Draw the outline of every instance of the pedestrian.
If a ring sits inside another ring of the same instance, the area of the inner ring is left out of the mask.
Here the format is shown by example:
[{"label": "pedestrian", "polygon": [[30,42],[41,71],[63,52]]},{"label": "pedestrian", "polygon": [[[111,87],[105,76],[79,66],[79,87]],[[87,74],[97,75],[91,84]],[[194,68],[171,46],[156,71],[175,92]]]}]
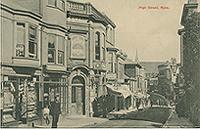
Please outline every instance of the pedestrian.
[{"label": "pedestrian", "polygon": [[50,121],[49,116],[49,111],[50,113],[48,106],[49,105],[45,105],[44,109],[43,110],[43,117],[47,125],[49,125]]},{"label": "pedestrian", "polygon": [[61,113],[61,104],[59,100],[59,96],[57,95],[52,103],[51,102],[50,109],[50,115],[52,115],[52,128],[57,128],[57,124],[59,120],[59,117]]}]

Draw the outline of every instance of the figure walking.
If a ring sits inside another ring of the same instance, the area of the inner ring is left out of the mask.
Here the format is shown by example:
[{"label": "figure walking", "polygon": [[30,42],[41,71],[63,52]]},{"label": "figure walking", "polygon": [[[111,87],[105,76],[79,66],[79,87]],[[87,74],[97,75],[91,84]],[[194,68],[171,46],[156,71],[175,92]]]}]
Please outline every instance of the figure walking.
[{"label": "figure walking", "polygon": [[50,109],[50,113],[52,116],[52,128],[57,128],[57,124],[59,120],[59,116],[61,113],[61,104],[59,100],[59,96],[57,95],[54,100],[51,104]]},{"label": "figure walking", "polygon": [[50,121],[49,116],[49,111],[50,113],[48,106],[49,105],[45,105],[44,109],[43,110],[43,117],[47,125],[49,125]]}]

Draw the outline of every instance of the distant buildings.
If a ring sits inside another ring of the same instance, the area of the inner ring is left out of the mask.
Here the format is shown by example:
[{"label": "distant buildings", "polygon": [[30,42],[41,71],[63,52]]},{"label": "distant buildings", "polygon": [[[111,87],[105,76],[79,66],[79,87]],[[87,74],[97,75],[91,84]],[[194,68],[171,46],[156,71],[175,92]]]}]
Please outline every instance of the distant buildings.
[{"label": "distant buildings", "polygon": [[178,34],[180,35],[181,53],[181,63],[182,69],[181,67],[184,77],[184,85],[185,93],[181,100],[180,101],[178,107],[180,107],[176,110],[180,111],[179,114],[189,117],[194,124],[199,125],[200,125],[200,96],[199,91],[200,93],[200,36],[199,38],[200,32],[200,12],[197,11],[198,7],[198,5],[197,0],[188,0],[188,3],[184,4],[181,20],[181,25],[184,27],[181,29],[179,29]]},{"label": "distant buildings", "polygon": [[[81,3],[72,1],[58,0],[2,0],[1,5],[2,38],[1,51],[1,110],[2,124],[6,126],[11,124],[15,124],[21,121],[25,123],[34,121],[42,116],[41,111],[45,105],[49,105],[56,95],[60,96],[62,115],[78,115],[93,116],[94,112],[92,104],[96,99],[109,94],[115,97],[108,102],[110,103],[114,102],[114,108],[110,111],[123,109],[134,108],[135,98],[142,100],[147,96],[146,92],[147,88],[144,78],[144,70],[140,64],[131,63],[131,67],[126,67],[127,55],[123,52],[115,47],[115,31],[116,25],[105,15],[101,13],[89,3]],[[126,75],[127,69],[132,68],[132,75]],[[108,90],[109,88],[113,94],[110,94]],[[127,97],[128,99],[124,101]]]},{"label": "distant buildings", "polygon": [[166,99],[170,100],[172,102],[176,101],[175,100],[175,93],[174,89],[176,84],[177,77],[178,71],[179,73],[176,61],[177,60],[172,58],[170,62],[168,61],[165,63],[158,66],[158,72],[159,70],[158,79],[158,93],[166,97]]},{"label": "distant buildings", "polygon": [[165,62],[141,62],[141,65],[144,67],[145,71],[145,79],[147,80],[148,90],[150,92],[158,92],[158,75],[159,71],[158,70],[158,66],[164,63]]}]

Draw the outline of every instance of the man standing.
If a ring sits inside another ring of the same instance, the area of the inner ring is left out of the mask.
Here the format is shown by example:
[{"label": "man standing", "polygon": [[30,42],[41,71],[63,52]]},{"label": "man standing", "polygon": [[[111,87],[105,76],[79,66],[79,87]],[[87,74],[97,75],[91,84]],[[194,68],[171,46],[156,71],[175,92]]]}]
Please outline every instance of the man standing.
[{"label": "man standing", "polygon": [[50,116],[51,114],[53,119],[52,120],[52,128],[57,128],[57,124],[59,119],[59,115],[61,114],[61,105],[59,100],[59,96],[57,95],[54,100],[51,104],[50,107]]}]

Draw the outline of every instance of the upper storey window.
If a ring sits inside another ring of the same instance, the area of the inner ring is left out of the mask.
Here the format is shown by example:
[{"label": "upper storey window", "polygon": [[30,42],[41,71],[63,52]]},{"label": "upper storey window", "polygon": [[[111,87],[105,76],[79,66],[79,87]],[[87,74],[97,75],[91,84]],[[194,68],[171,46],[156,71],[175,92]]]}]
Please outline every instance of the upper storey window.
[{"label": "upper storey window", "polygon": [[58,64],[60,64],[64,65],[64,47],[65,49],[64,44],[64,39],[65,41],[64,37],[60,36],[58,36]]},{"label": "upper storey window", "polygon": [[19,57],[25,57],[25,30],[26,32],[25,27],[25,23],[17,23],[17,37],[16,52],[16,56]]},{"label": "upper storey window", "polygon": [[106,38],[104,33],[103,35],[103,44],[102,48],[103,60],[107,59],[106,58]]},{"label": "upper storey window", "polygon": [[[37,57],[38,42],[37,39],[37,27],[32,25],[30,25],[23,23],[18,22],[16,25],[17,34],[16,51],[16,56],[19,57],[26,57],[36,59]],[[27,39],[29,40],[26,40]]]},{"label": "upper storey window", "polygon": [[37,39],[36,35],[37,37],[36,32],[37,32],[35,27],[33,26],[29,26],[29,36],[28,40],[29,38],[28,45],[29,43],[28,47],[29,45],[28,51],[29,49],[29,57],[34,58],[36,58],[37,54]]},{"label": "upper storey window", "polygon": [[47,37],[49,37],[48,42],[48,62],[51,63],[56,63],[56,56],[55,58],[56,54],[56,45],[55,47],[56,41],[56,36],[52,34],[48,34],[50,35]]},{"label": "upper storey window", "polygon": [[95,34],[95,58],[96,60],[100,60],[100,34],[101,33],[97,32]]},{"label": "upper storey window", "polygon": [[63,36],[59,36],[54,34],[49,34],[48,37],[48,63],[58,64],[60,65],[64,65],[64,61],[65,49],[65,38]]}]

